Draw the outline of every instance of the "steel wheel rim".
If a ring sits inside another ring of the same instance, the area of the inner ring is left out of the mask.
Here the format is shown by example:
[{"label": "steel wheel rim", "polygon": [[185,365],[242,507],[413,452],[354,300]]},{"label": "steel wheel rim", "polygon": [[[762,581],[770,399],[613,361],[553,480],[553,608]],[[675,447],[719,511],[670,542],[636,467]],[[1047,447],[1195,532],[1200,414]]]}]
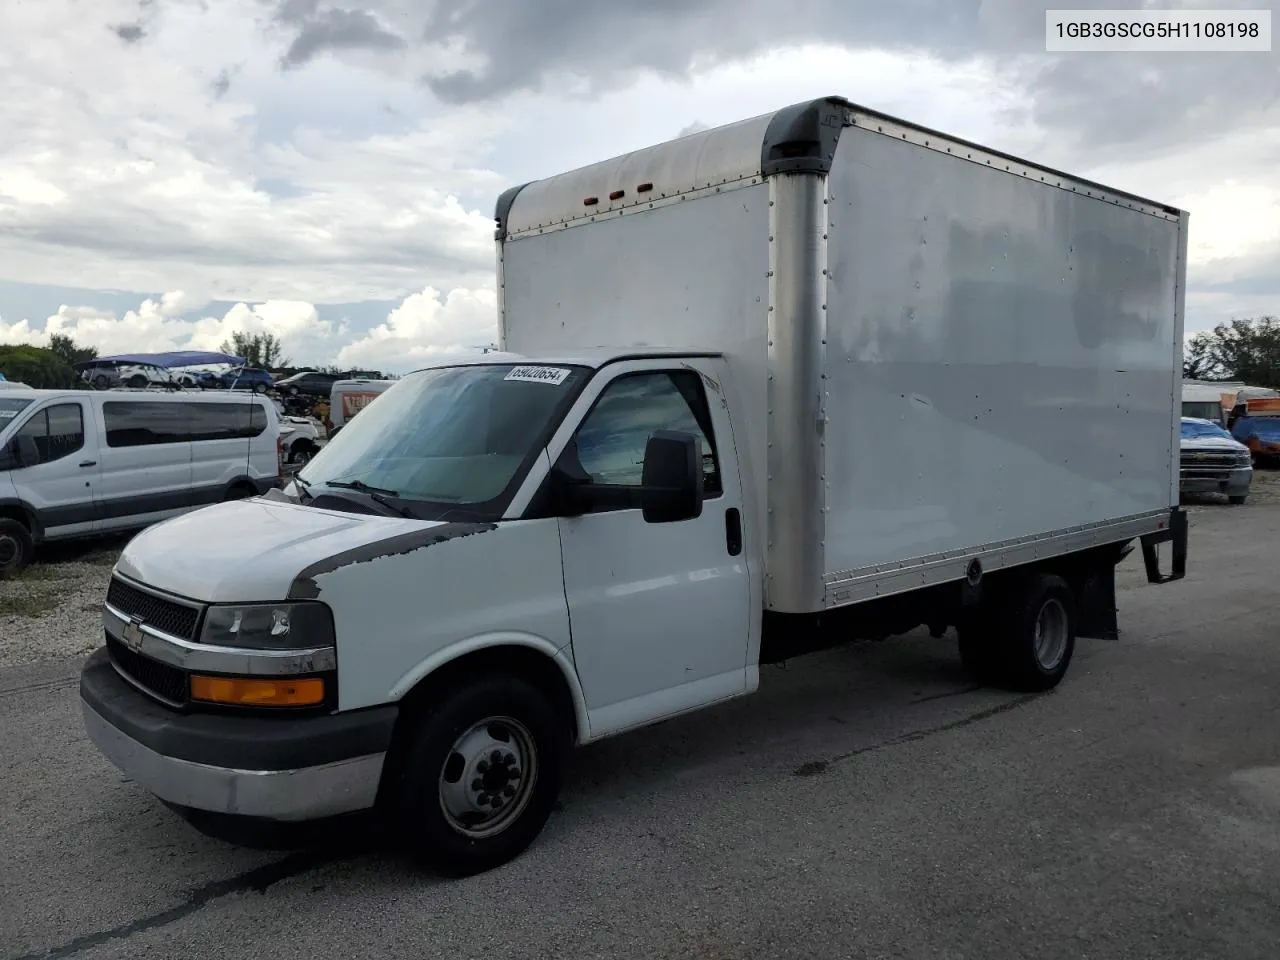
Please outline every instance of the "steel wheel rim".
[{"label": "steel wheel rim", "polygon": [[517,820],[529,804],[538,773],[537,749],[532,735],[524,724],[510,717],[488,717],[474,724],[457,738],[444,761],[438,779],[440,808],[450,828],[468,839],[483,839],[500,833]]},{"label": "steel wheel rim", "polygon": [[1034,631],[1034,650],[1037,661],[1044,670],[1051,671],[1061,663],[1066,651],[1069,632],[1069,620],[1065,609],[1058,599],[1049,599],[1044,602],[1036,619]]},{"label": "steel wheel rim", "polygon": [[22,554],[21,546],[16,538],[8,534],[0,534],[0,569],[5,569],[15,564]]}]

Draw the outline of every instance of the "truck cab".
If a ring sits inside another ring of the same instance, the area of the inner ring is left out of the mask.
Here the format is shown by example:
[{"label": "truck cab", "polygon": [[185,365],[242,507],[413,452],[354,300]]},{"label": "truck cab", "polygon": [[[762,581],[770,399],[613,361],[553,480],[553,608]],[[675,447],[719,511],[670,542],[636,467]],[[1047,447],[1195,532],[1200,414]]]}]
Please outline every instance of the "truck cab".
[{"label": "truck cab", "polygon": [[[506,359],[432,368],[402,378],[278,492],[203,510],[150,529],[128,544],[116,568],[104,609],[105,647],[89,661],[82,682],[86,727],[100,749],[150,790],[180,807],[274,819],[308,819],[372,807],[380,795],[395,795],[436,863],[468,871],[494,862],[546,817],[566,748],[755,690],[761,564],[741,514],[752,496],[739,465],[726,361],[713,355],[616,353],[532,361]],[[483,843],[517,808],[526,813],[500,843]],[[252,536],[258,553],[246,561],[242,542]]]}]

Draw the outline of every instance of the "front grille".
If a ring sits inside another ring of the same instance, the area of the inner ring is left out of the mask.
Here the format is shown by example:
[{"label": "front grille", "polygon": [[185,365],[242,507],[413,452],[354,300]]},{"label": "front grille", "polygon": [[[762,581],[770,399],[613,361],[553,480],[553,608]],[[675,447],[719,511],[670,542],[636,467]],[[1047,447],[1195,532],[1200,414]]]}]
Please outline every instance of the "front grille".
[{"label": "front grille", "polygon": [[1213,452],[1209,453],[1183,453],[1180,457],[1181,466],[1198,467],[1210,467],[1231,468],[1245,465],[1249,462],[1247,455],[1231,452],[1222,453]]},{"label": "front grille", "polygon": [[194,640],[199,614],[199,610],[142,591],[113,576],[107,592],[107,603],[127,617],[141,620],[153,629],[184,640]]},{"label": "front grille", "polygon": [[175,705],[182,705],[187,701],[189,688],[187,676],[184,671],[152,659],[131,650],[108,633],[106,637],[109,654],[115,667],[145,690],[160,699]]}]

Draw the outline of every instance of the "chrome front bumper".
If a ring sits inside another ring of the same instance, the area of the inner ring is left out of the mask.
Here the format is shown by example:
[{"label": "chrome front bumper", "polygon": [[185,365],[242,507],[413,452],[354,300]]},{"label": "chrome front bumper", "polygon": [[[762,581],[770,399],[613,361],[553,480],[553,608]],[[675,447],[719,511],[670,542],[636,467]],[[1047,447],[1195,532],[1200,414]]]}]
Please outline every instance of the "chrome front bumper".
[{"label": "chrome front bumper", "polygon": [[395,704],[359,711],[304,716],[227,714],[173,709],[141,692],[118,672],[105,647],[90,656],[81,672],[80,691],[84,727],[91,742],[121,772],[158,797],[176,805],[209,812],[283,821],[305,821],[369,809],[375,805],[384,764],[399,713]]},{"label": "chrome front bumper", "polygon": [[89,738],[102,754],[132,780],[156,796],[177,805],[212,812],[285,821],[304,821],[372,808],[376,800],[385,754],[379,753],[321,765],[284,770],[245,770],[204,764],[163,755],[126,736],[88,705],[82,702],[84,725]]}]

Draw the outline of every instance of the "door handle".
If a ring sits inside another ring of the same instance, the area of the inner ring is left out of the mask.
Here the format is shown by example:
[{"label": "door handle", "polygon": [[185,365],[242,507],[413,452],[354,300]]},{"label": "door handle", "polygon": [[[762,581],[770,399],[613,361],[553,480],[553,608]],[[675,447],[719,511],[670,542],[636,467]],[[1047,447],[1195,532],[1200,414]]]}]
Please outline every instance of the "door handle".
[{"label": "door handle", "polygon": [[742,534],[741,515],[738,508],[727,508],[725,515],[726,543],[729,556],[738,556],[742,550]]},{"label": "door handle", "polygon": [[95,460],[87,460],[79,463],[79,467],[84,468],[95,466],[98,462]]}]

